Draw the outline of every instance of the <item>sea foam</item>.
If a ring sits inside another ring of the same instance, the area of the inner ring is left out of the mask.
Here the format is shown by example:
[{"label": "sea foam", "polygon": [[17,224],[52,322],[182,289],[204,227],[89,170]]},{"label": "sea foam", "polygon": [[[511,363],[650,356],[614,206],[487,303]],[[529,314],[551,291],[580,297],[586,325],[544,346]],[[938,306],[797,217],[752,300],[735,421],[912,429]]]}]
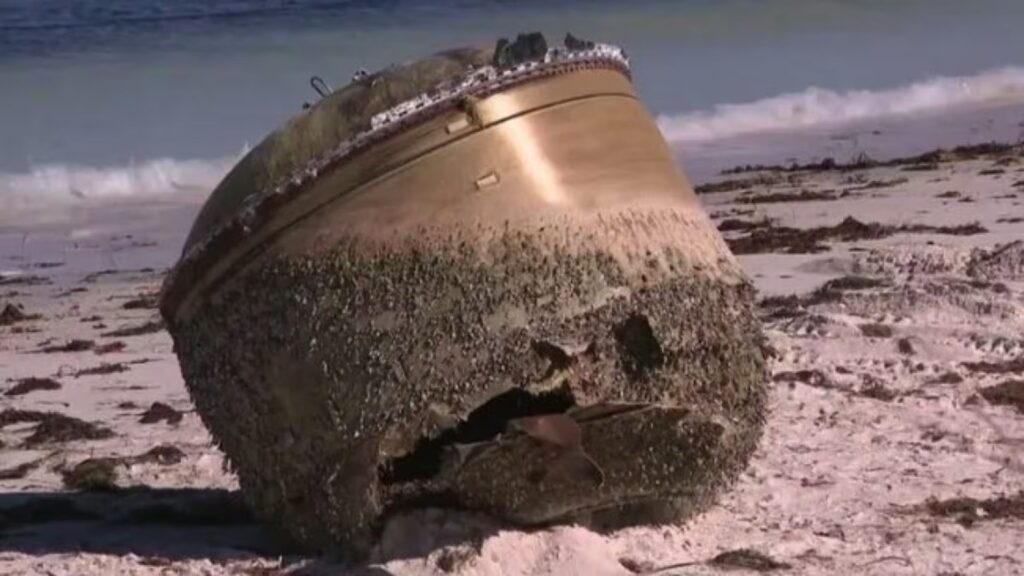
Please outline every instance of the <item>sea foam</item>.
[{"label": "sea foam", "polygon": [[14,173],[0,173],[0,199],[16,197],[26,200],[94,199],[131,196],[151,196],[192,189],[210,190],[238,158],[223,158],[212,160],[190,160],[158,159],[122,166],[96,167],[56,164],[49,164],[32,167],[28,172]]},{"label": "sea foam", "polygon": [[1024,102],[1024,67],[1006,67],[969,76],[955,77],[938,77],[892,89],[876,90],[855,90],[840,92],[814,87],[798,92],[784,94],[748,103],[720,104],[709,110],[658,116],[659,125],[667,140],[679,143],[699,143],[760,132],[798,130],[860,121],[934,112],[965,106]]}]

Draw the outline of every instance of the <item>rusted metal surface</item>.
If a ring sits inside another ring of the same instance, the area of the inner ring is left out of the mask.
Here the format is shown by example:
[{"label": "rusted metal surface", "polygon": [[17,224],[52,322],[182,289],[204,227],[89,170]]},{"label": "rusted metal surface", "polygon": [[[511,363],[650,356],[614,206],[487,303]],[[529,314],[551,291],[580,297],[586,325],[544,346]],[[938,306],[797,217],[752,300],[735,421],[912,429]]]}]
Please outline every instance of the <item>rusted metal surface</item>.
[{"label": "rusted metal surface", "polygon": [[[351,121],[325,140],[311,139],[331,117],[295,121],[243,161],[211,198],[165,291],[162,308],[174,337],[184,376],[201,415],[238,471],[243,489],[256,510],[311,547],[365,552],[384,516],[407,506],[435,505],[473,508],[523,525],[573,520],[601,527],[681,519],[703,508],[743,468],[759,437],[764,409],[764,361],[752,290],[674,161],[652,118],[635,96],[621,51],[587,43],[542,52],[536,36],[487,51],[462,50],[406,67],[443,86],[415,84],[427,96],[351,113]],[[255,189],[296,170],[306,175],[270,192]]]}]

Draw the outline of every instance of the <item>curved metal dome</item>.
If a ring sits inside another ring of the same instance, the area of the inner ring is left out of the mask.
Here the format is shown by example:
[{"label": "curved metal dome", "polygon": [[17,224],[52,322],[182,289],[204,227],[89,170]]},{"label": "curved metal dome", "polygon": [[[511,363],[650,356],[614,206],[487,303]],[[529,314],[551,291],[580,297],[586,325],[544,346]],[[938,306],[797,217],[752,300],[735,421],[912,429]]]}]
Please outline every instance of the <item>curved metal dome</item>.
[{"label": "curved metal dome", "polygon": [[197,218],[185,244],[186,252],[236,215],[246,202],[288,180],[322,157],[326,151],[334,150],[358,136],[371,130],[373,117],[419,96],[461,79],[470,71],[491,64],[494,50],[465,48],[447,51],[403,65],[396,65],[360,79],[333,92],[268,136],[239,161],[213,191]]}]

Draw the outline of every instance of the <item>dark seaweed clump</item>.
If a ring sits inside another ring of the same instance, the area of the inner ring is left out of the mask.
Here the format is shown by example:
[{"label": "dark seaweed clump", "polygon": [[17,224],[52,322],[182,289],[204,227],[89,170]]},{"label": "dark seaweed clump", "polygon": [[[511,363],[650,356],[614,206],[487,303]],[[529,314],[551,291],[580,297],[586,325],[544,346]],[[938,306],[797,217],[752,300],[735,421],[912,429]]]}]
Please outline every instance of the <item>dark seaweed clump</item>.
[{"label": "dark seaweed clump", "polygon": [[61,384],[50,378],[44,378],[30,377],[18,380],[16,384],[3,393],[6,396],[21,396],[36,391],[49,391],[61,389]]},{"label": "dark seaweed clump", "polygon": [[51,412],[42,412],[12,409],[5,409],[0,414],[0,428],[17,423],[28,422],[38,423],[33,432],[24,442],[26,447],[31,447],[43,444],[58,443],[80,440],[96,440],[109,438],[113,436],[113,432],[101,426],[59,413]]},{"label": "dark seaweed clump", "polygon": [[987,229],[977,223],[954,226],[935,226],[919,224],[894,226],[877,223],[864,223],[852,217],[847,217],[837,225],[803,229],[780,226],[757,229],[747,235],[726,240],[734,254],[754,254],[775,252],[797,254],[825,252],[831,249],[825,242],[849,242],[882,239],[900,233],[926,233],[965,236],[986,233]]}]

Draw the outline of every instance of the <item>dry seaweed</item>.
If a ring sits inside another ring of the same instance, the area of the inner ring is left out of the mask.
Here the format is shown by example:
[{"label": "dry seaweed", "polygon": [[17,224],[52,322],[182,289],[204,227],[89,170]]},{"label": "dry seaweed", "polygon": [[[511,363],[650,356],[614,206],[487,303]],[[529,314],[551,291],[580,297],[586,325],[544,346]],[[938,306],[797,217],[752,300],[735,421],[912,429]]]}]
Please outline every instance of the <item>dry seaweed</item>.
[{"label": "dry seaweed", "polygon": [[862,375],[863,385],[857,392],[857,395],[886,402],[890,402],[897,398],[898,394],[886,386],[883,381],[871,375],[866,374]]},{"label": "dry seaweed", "polygon": [[707,183],[695,186],[693,190],[698,194],[727,193],[751,188],[755,186],[768,186],[780,183],[782,179],[778,177],[768,176],[755,176],[750,178],[724,180],[719,182]]},{"label": "dry seaweed", "polygon": [[30,377],[17,380],[15,385],[3,393],[6,396],[18,396],[41,390],[57,390],[61,389],[61,384],[50,378],[45,378]]},{"label": "dry seaweed", "polygon": [[169,424],[177,424],[181,422],[183,418],[183,414],[177,410],[166,404],[159,402],[154,402],[141,417],[139,422],[143,424],[152,424],[164,421]]},{"label": "dry seaweed", "polygon": [[762,553],[748,549],[740,549],[731,551],[722,552],[710,560],[707,564],[726,569],[740,569],[765,572],[790,569],[791,565],[776,560]]},{"label": "dry seaweed", "polygon": [[164,330],[165,326],[162,320],[152,320],[142,324],[124,327],[101,334],[104,337],[129,337],[155,333]]},{"label": "dry seaweed", "polygon": [[1019,412],[1024,414],[1024,381],[1020,380],[1008,380],[996,385],[980,389],[979,394],[987,401],[992,404],[999,405],[1006,405],[1014,407]]},{"label": "dry seaweed", "polygon": [[909,338],[902,338],[897,341],[897,350],[900,354],[910,356],[916,354],[916,351],[912,343]]},{"label": "dry seaweed", "polygon": [[43,459],[27,462],[26,462],[16,466],[4,469],[0,469],[0,480],[11,480],[22,479],[41,464]]},{"label": "dry seaweed", "polygon": [[37,352],[42,353],[69,353],[82,352],[92,350],[95,346],[95,342],[90,340],[74,339],[62,344],[41,347]]},{"label": "dry seaweed", "polygon": [[1011,518],[1016,519],[1024,519],[1024,490],[1014,495],[981,500],[969,497],[958,497],[945,500],[929,499],[924,506],[925,511],[934,517],[955,517],[960,524],[969,527],[980,521]]},{"label": "dry seaweed", "polygon": [[824,191],[802,190],[799,192],[781,192],[749,196],[737,199],[735,203],[742,204],[758,204],[802,202],[811,201],[835,201],[837,198],[833,191]]},{"label": "dry seaweed", "polygon": [[962,364],[965,368],[972,372],[987,374],[1000,374],[1019,373],[1024,372],[1024,357],[1019,357],[1012,360],[992,362],[988,361],[966,362]]},{"label": "dry seaweed", "polygon": [[142,454],[131,459],[132,462],[139,463],[154,463],[166,466],[180,463],[186,456],[184,452],[175,446],[167,444],[163,444],[157,446]]},{"label": "dry seaweed", "polygon": [[62,479],[64,487],[70,490],[87,491],[113,491],[118,489],[116,483],[118,476],[117,468],[121,463],[119,459],[111,458],[89,458],[79,463],[71,469],[63,472]]},{"label": "dry seaweed", "polygon": [[0,312],[0,326],[10,326],[22,322],[41,319],[41,316],[37,314],[26,314],[22,308],[13,304],[7,304]]},{"label": "dry seaweed", "polygon": [[812,172],[833,171],[846,172],[878,167],[928,166],[936,168],[942,163],[991,157],[997,158],[1021,152],[1024,145],[1017,143],[1005,143],[991,142],[987,143],[958,146],[949,150],[941,148],[914,156],[896,158],[882,161],[876,160],[862,153],[845,163],[839,162],[832,158],[826,158],[820,161],[803,164],[794,163],[787,165],[777,165],[751,164],[739,166],[721,171],[723,175],[756,172],[797,172],[808,171]]},{"label": "dry seaweed", "polygon": [[843,194],[847,194],[852,192],[856,192],[874,189],[879,189],[893,187],[909,182],[908,178],[898,178],[890,180],[873,180],[858,186],[847,188],[843,190]]},{"label": "dry seaweed", "polygon": [[726,240],[732,251],[737,255],[777,252],[794,254],[823,252],[830,250],[829,246],[823,243],[832,241],[847,242],[882,239],[900,233],[928,233],[963,236],[985,233],[987,229],[977,223],[955,226],[935,226],[919,224],[914,225],[894,226],[877,223],[864,223],[852,217],[847,217],[837,225],[803,229],[787,227],[770,227],[754,230],[748,235]]},{"label": "dry seaweed", "polygon": [[126,344],[122,341],[115,341],[99,345],[94,348],[94,353],[98,355],[103,355],[122,351],[126,348]]},{"label": "dry seaweed", "polygon": [[47,285],[53,283],[50,279],[45,277],[34,275],[25,276],[19,275],[13,276],[0,276],[0,286],[28,286]]},{"label": "dry seaweed", "polygon": [[34,422],[38,423],[33,433],[25,441],[25,446],[30,447],[46,443],[65,442],[79,440],[93,440],[109,438],[113,436],[113,432],[101,426],[59,413],[31,411],[12,409],[6,409],[0,412],[0,428],[13,424],[27,422]]},{"label": "dry seaweed", "polygon": [[863,335],[870,338],[889,338],[894,335],[894,331],[892,327],[888,325],[877,323],[870,323],[868,324],[860,325],[859,328]]},{"label": "dry seaweed", "polygon": [[717,226],[720,232],[729,232],[738,231],[747,232],[760,229],[771,228],[773,225],[773,221],[767,218],[757,221],[749,221],[738,219],[730,218],[722,221]]},{"label": "dry seaweed", "polygon": [[773,375],[773,381],[777,383],[787,383],[791,384],[799,382],[812,387],[831,389],[835,387],[831,379],[818,369],[806,369],[796,371],[780,372]]},{"label": "dry seaweed", "polygon": [[950,371],[931,379],[928,380],[924,383],[931,385],[953,385],[963,383],[964,379],[960,374]]},{"label": "dry seaweed", "polygon": [[135,298],[129,300],[124,303],[122,307],[127,310],[144,309],[157,309],[159,301],[157,294],[142,294]]},{"label": "dry seaweed", "polygon": [[117,363],[103,363],[98,366],[83,369],[76,371],[73,375],[76,379],[84,376],[105,375],[124,372],[129,370],[128,366],[124,363],[119,362]]}]

